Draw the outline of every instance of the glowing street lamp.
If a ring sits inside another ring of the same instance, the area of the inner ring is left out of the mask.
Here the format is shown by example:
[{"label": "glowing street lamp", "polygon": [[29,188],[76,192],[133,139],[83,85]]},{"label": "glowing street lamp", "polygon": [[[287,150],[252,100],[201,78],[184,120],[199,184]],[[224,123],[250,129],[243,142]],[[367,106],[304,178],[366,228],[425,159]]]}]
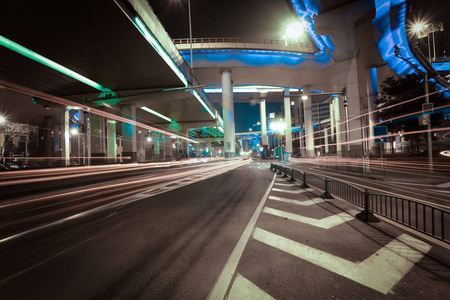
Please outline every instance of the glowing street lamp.
[{"label": "glowing street lamp", "polygon": [[270,129],[273,131],[280,133],[284,132],[286,130],[286,126],[285,122],[271,122],[270,125]]},{"label": "glowing street lamp", "polygon": [[78,130],[75,128],[74,128],[70,129],[71,136],[72,135],[78,135]]},{"label": "glowing street lamp", "polygon": [[0,124],[4,124],[6,122],[6,118],[4,116],[0,116]]},{"label": "glowing street lamp", "polygon": [[297,40],[303,33],[304,28],[303,24],[297,21],[290,23],[286,28],[286,37],[289,38]]}]

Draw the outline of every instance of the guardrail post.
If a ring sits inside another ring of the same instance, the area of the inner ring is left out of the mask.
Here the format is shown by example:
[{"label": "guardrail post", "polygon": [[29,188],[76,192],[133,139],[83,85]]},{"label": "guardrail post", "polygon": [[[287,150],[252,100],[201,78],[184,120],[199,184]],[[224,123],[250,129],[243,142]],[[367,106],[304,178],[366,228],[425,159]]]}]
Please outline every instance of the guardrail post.
[{"label": "guardrail post", "polygon": [[295,181],[294,174],[294,170],[295,169],[291,168],[291,177],[290,181]]},{"label": "guardrail post", "polygon": [[286,178],[284,177],[288,177],[287,174],[287,169],[289,168],[285,167],[284,168],[284,176],[282,177]]},{"label": "guardrail post", "polygon": [[334,199],[331,195],[328,190],[328,179],[325,177],[324,183],[325,187],[325,190],[324,193],[320,196],[324,199]]},{"label": "guardrail post", "polygon": [[367,222],[379,222],[380,220],[376,217],[374,216],[372,211],[369,208],[369,193],[367,187],[364,192],[364,210],[360,213],[356,215],[356,217],[363,220]]},{"label": "guardrail post", "polygon": [[274,164],[272,162],[270,165],[270,170],[273,170],[274,168]]},{"label": "guardrail post", "polygon": [[282,166],[279,165],[278,167],[279,173],[278,171],[277,175],[282,175],[281,168],[282,170]]},{"label": "guardrail post", "polygon": [[304,172],[302,172],[302,178],[303,184],[302,182],[301,188],[309,188],[308,184],[306,182],[306,173]]}]

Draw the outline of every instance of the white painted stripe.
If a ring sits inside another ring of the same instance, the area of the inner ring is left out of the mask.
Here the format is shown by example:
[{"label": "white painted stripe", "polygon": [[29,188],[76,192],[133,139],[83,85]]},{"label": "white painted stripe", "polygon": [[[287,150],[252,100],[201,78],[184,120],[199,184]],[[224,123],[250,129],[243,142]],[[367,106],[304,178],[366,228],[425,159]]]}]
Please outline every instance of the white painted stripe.
[{"label": "white painted stripe", "polygon": [[279,183],[275,183],[275,185],[280,186],[293,186],[296,184],[291,183],[293,184]]},{"label": "white painted stripe", "polygon": [[368,258],[360,263],[355,263],[334,255],[330,254],[258,228],[256,228],[253,237],[257,240],[261,242],[304,260],[380,292],[386,294],[393,288],[414,265],[417,262],[432,248],[429,245],[408,235],[403,234]]},{"label": "white painted stripe", "polygon": [[230,300],[241,300],[245,299],[245,300],[249,299],[262,300],[270,300],[275,299],[261,289],[250,281],[238,273],[236,278],[230,291],[229,295],[227,299]]},{"label": "white painted stripe", "polygon": [[272,191],[281,192],[293,194],[298,194],[306,192],[305,190],[287,190],[283,189],[273,188]]},{"label": "white painted stripe", "polygon": [[344,223],[350,221],[355,218],[345,212],[339,213],[339,214],[324,218],[319,220],[287,212],[267,207],[265,207],[263,211],[265,213],[289,219],[294,221],[308,224],[317,227],[325,229],[329,229],[333,227]]},{"label": "white painted stripe", "polygon": [[325,202],[325,200],[319,197],[311,199],[312,200],[306,200],[302,201],[285,198],[281,197],[273,196],[269,196],[269,199],[286,203],[295,204],[297,205],[308,206],[320,203]]},{"label": "white painted stripe", "polygon": [[216,283],[213,289],[207,299],[224,299],[226,295],[227,290],[230,284],[238,263],[252,232],[258,218],[261,213],[262,209],[269,194],[272,188],[276,178],[276,174],[274,174],[273,180],[266,191],[248,224],[234,249],[229,258]]},{"label": "white painted stripe", "polygon": [[[385,294],[389,292],[395,284],[401,280],[410,270],[431,248],[429,245],[406,234],[403,234],[395,240],[394,240],[371,256],[343,275],[348,278]],[[408,246],[416,248],[414,249]]]}]

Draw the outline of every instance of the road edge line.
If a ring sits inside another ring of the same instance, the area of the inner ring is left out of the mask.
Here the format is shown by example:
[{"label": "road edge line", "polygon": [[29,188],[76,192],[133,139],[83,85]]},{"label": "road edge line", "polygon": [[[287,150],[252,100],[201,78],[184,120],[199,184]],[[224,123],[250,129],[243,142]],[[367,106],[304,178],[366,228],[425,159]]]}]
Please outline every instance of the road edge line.
[{"label": "road edge line", "polygon": [[269,186],[256,209],[239,240],[227,261],[217,281],[209,295],[207,299],[225,299],[226,294],[230,285],[234,274],[243,252],[247,244],[257,220],[262,211],[264,205],[275,182],[276,176],[275,173],[272,181]]}]

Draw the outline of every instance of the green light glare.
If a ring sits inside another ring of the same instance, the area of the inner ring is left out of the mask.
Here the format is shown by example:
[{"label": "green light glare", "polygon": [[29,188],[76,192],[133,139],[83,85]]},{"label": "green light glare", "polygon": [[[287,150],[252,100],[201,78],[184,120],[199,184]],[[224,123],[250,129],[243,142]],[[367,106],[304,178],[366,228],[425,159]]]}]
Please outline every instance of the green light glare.
[{"label": "green light glare", "polygon": [[185,86],[188,86],[188,82],[187,79],[178,67],[173,61],[171,57],[169,56],[165,50],[159,43],[155,37],[153,35],[147,28],[145,24],[141,21],[139,17],[135,18],[137,26],[141,32],[154,49],[155,49],[164,60],[175,73]]},{"label": "green light glare", "polygon": [[[135,21],[138,28],[147,40],[158,53],[175,73],[183,83],[186,86],[188,86],[188,82],[187,79],[172,59],[167,53],[150,31],[148,30],[146,26],[143,22],[139,17],[135,17]],[[194,89],[193,93],[195,97],[202,105],[211,116],[215,119],[215,115],[202,99],[198,93]]]},{"label": "green light glare", "polygon": [[169,118],[149,108],[145,106],[141,106],[143,107],[139,107],[143,110],[148,112],[152,114],[168,121],[168,122],[172,122],[173,121]]},{"label": "green light glare", "polygon": [[13,51],[31,59],[46,66],[66,75],[81,82],[94,88],[101,91],[110,91],[110,90],[95,82],[69,69],[43,56],[20,45],[0,35],[0,45],[5,47]]}]

